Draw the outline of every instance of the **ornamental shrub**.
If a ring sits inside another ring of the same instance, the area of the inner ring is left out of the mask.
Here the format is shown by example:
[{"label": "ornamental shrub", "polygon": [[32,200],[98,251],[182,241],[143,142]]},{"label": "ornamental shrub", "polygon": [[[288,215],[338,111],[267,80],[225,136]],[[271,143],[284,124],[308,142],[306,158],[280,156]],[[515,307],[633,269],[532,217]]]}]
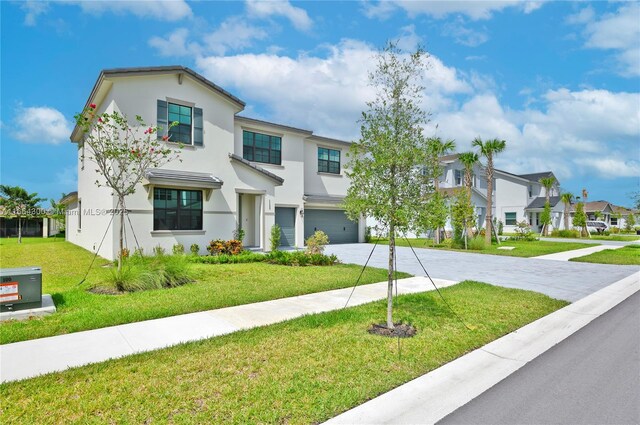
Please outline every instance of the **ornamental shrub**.
[{"label": "ornamental shrub", "polygon": [[172,251],[174,255],[183,255],[184,253],[184,245],[180,243],[176,244],[174,244],[172,248]]},{"label": "ornamental shrub", "polygon": [[280,246],[281,234],[281,229],[279,225],[278,224],[274,224],[271,229],[270,247],[272,252],[274,251],[278,251]]},{"label": "ornamental shrub", "polygon": [[207,249],[211,255],[236,255],[240,254],[243,250],[242,242],[238,240],[232,240],[226,241],[218,239],[210,242]]},{"label": "ornamental shrub", "polygon": [[193,256],[194,254],[194,256],[199,254],[200,248],[198,244],[195,243],[190,246],[190,251]]},{"label": "ornamental shrub", "polygon": [[317,230],[314,234],[309,237],[306,241],[307,248],[306,251],[309,254],[323,254],[325,247],[329,242],[328,236],[322,230]]}]

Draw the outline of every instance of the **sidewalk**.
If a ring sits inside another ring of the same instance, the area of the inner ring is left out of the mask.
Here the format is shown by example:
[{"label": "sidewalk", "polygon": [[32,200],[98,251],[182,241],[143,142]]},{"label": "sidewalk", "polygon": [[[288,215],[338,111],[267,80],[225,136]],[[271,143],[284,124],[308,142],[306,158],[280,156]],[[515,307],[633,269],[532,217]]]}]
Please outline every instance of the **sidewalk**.
[{"label": "sidewalk", "polygon": [[620,249],[626,245],[599,245],[591,247],[568,251],[561,252],[534,257],[531,258],[548,260],[563,261],[569,261],[570,259],[585,256],[593,253],[598,252],[609,249],[611,250],[616,249]]},{"label": "sidewalk", "polygon": [[[176,316],[21,342],[0,345],[0,382],[14,381],[58,371],[142,352],[151,351],[186,342],[200,340],[260,326],[268,325],[306,315],[344,308],[353,288],[347,288],[323,292]],[[357,286],[349,302],[350,307],[386,298],[387,282]],[[416,293],[433,290],[433,284],[425,277],[414,277],[398,280],[398,294]],[[453,285],[457,281],[434,279],[435,284],[440,288]]]},{"label": "sidewalk", "polygon": [[640,290],[640,271],[613,284],[484,346],[437,369],[331,419],[325,424],[407,424],[412,423],[431,424],[435,423],[481,394],[540,355],[582,328],[601,315]]}]

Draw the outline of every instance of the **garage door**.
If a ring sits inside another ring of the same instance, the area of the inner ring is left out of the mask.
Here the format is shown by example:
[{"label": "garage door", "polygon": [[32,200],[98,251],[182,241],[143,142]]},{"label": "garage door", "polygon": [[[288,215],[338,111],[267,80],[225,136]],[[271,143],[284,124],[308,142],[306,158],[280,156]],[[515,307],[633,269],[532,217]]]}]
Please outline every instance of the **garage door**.
[{"label": "garage door", "polygon": [[358,243],[358,223],[348,219],[344,211],[337,210],[305,209],[304,216],[305,228],[304,230],[305,240],[317,230],[323,230],[328,236],[331,244],[350,243]]},{"label": "garage door", "polygon": [[275,207],[275,223],[279,225],[281,229],[281,235],[280,246],[295,246],[295,208]]}]

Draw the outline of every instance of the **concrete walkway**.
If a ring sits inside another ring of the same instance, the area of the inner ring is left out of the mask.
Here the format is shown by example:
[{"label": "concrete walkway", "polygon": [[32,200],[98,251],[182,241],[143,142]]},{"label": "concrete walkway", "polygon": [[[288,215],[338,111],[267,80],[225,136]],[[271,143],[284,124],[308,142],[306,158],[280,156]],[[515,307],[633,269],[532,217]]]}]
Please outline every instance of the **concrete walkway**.
[{"label": "concrete walkway", "polygon": [[439,368],[325,422],[329,424],[433,424],[481,394],[508,376],[640,290],[640,271],[580,300],[484,346]]},{"label": "concrete walkway", "polygon": [[[21,342],[0,345],[0,382],[14,381],[58,371],[142,352],[155,350],[186,342],[200,340],[260,326],[268,325],[306,315],[340,309],[344,307],[353,288],[346,288],[323,292],[176,316]],[[347,306],[355,306],[386,298],[387,282],[357,286]],[[422,276],[398,280],[398,294],[405,294],[422,292],[435,289],[430,281]],[[434,282],[439,288],[452,285],[458,282],[434,278]]]},{"label": "concrete walkway", "polygon": [[545,237],[541,237],[541,241],[554,242],[571,242],[589,244],[615,245],[620,245],[624,246],[632,244],[640,244],[640,240],[626,241],[601,240],[589,238],[563,238]]},{"label": "concrete walkway", "polygon": [[560,261],[568,261],[571,259],[580,257],[605,250],[610,250],[619,249],[624,247],[624,245],[600,245],[591,247],[568,251],[561,252],[539,256],[532,258],[538,259]]}]

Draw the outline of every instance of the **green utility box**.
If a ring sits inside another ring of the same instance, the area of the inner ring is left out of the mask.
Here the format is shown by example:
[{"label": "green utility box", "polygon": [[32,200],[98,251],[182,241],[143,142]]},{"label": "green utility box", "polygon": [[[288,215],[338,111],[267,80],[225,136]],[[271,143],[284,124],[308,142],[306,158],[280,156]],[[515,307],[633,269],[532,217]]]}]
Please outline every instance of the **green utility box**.
[{"label": "green utility box", "polygon": [[0,312],[13,311],[36,308],[42,307],[42,272],[40,267],[24,267],[22,268],[14,268],[0,269]]}]

